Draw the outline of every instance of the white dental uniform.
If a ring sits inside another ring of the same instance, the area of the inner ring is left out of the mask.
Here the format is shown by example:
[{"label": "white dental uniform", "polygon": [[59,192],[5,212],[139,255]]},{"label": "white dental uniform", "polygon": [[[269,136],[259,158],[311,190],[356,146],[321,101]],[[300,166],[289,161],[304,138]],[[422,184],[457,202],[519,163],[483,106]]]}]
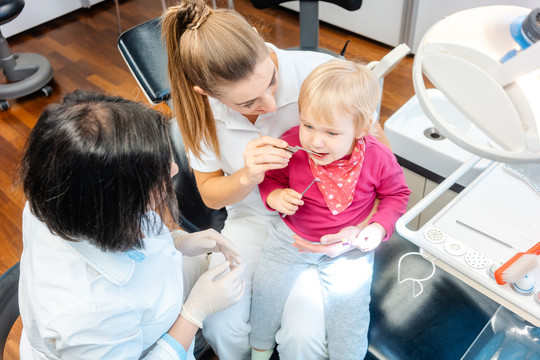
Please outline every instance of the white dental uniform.
[{"label": "white dental uniform", "polygon": [[189,290],[191,285],[184,285],[182,269],[183,257],[175,248],[169,232],[165,225],[160,234],[152,234],[144,239],[146,249],[121,253],[104,252],[86,241],[70,242],[52,234],[45,225],[34,216],[27,205],[23,213],[23,238],[24,246],[20,265],[19,304],[24,331],[21,341],[21,359],[168,359],[194,359],[192,346],[187,351],[174,339],[166,333],[179,315],[183,301],[185,288]]},{"label": "white dental uniform", "polygon": [[[190,154],[191,167],[200,172],[211,172],[222,170],[227,176],[245,167],[243,153],[249,141],[256,139],[262,134],[278,138],[287,130],[299,124],[298,97],[302,83],[315,67],[332,59],[331,55],[314,52],[281,50],[268,43],[269,50],[276,53],[278,64],[278,84],[275,94],[277,110],[273,113],[259,115],[254,125],[245,117],[215,99],[209,98],[215,119],[221,154],[221,159],[207,149],[199,160]],[[266,225],[268,221],[277,217],[276,213],[266,209],[260,197],[258,187],[255,187],[248,196],[238,203],[227,207],[228,215],[222,234],[235,243],[241,251],[241,256],[247,266],[243,274],[246,285],[245,294],[241,301],[230,308],[209,316],[204,322],[203,333],[221,360],[241,360],[250,358],[249,334],[250,330],[249,320],[252,277],[267,235]],[[308,360],[327,359],[326,337],[322,305],[321,288],[314,267],[294,287],[285,305],[281,327],[276,336],[279,354],[282,359]],[[210,266],[211,267],[223,261],[222,254],[214,254]]]}]

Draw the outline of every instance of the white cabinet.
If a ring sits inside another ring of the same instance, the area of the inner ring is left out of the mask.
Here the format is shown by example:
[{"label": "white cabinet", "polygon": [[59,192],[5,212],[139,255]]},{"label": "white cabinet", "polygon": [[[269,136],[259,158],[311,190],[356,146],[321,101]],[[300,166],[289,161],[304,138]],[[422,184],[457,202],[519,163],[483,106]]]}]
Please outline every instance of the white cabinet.
[{"label": "white cabinet", "polygon": [[[406,6],[410,0],[363,0],[361,8],[355,11],[348,11],[336,5],[328,3],[323,1],[319,2],[319,19],[323,21],[336,26],[367,37],[392,46],[398,46],[402,41],[402,29],[405,25],[404,22],[406,10]],[[299,8],[299,1],[282,3],[281,6],[297,11]]]},{"label": "white cabinet", "polygon": [[[407,208],[408,211],[411,208],[436,187],[438,184],[406,168],[402,167],[408,187],[411,191]],[[414,231],[418,230],[420,228],[436,214],[458,194],[451,190],[447,190],[421,213],[406,226]]]},{"label": "white cabinet", "polygon": [[90,6],[104,0],[25,0],[25,5],[21,13],[9,23],[2,25],[1,30],[4,37],[8,37],[46,22],[76,10],[84,6]]}]

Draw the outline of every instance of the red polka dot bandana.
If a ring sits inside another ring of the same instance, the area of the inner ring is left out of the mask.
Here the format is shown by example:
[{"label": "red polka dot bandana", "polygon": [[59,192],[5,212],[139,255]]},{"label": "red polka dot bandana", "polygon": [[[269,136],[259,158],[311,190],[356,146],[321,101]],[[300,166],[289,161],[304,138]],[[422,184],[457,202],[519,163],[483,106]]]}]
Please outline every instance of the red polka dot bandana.
[{"label": "red polka dot bandana", "polygon": [[337,215],[343,211],[351,204],[354,197],[354,193],[361,171],[364,159],[365,149],[365,143],[363,138],[358,140],[349,158],[338,160],[326,165],[316,165],[310,157],[309,162],[312,173],[315,178],[319,178],[322,182],[316,182],[332,215]]}]

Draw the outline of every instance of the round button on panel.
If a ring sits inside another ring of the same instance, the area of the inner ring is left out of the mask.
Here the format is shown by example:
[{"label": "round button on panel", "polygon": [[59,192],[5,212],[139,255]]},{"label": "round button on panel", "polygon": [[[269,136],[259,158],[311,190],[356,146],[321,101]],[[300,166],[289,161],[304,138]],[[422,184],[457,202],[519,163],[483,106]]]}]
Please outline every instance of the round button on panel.
[{"label": "round button on panel", "polygon": [[465,255],[465,262],[471,267],[477,269],[482,269],[487,267],[489,263],[489,262],[488,258],[478,252],[474,251],[468,251]]},{"label": "round button on panel", "polygon": [[535,280],[534,276],[530,275],[529,275],[524,276],[524,277],[512,284],[513,289],[517,292],[523,295],[528,295],[532,294],[535,288],[534,283],[535,285]]},{"label": "round button on panel", "polygon": [[501,266],[503,265],[503,263],[499,261],[496,261],[492,263],[491,266],[488,267],[487,272],[490,277],[490,278],[495,279],[495,275],[494,274],[497,269]]},{"label": "round button on panel", "polygon": [[456,256],[461,256],[465,254],[467,250],[464,244],[460,241],[453,239],[449,239],[444,243],[444,247],[445,251],[451,255]]},{"label": "round button on panel", "polygon": [[429,241],[433,243],[441,243],[445,241],[446,239],[446,234],[442,231],[438,229],[434,228],[429,228],[424,231],[424,237]]}]

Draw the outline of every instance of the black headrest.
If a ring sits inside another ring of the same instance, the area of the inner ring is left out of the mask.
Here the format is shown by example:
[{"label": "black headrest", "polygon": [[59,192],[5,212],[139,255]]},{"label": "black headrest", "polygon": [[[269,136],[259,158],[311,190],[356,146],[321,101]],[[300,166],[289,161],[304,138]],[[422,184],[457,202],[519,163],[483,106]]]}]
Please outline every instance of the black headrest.
[{"label": "black headrest", "polygon": [[167,73],[167,57],[166,50],[161,39],[161,18],[155,18],[138,25],[126,31],[119,36],[118,43],[118,48],[138,82],[145,92],[148,98],[155,104],[168,100],[170,96],[170,84]]}]

